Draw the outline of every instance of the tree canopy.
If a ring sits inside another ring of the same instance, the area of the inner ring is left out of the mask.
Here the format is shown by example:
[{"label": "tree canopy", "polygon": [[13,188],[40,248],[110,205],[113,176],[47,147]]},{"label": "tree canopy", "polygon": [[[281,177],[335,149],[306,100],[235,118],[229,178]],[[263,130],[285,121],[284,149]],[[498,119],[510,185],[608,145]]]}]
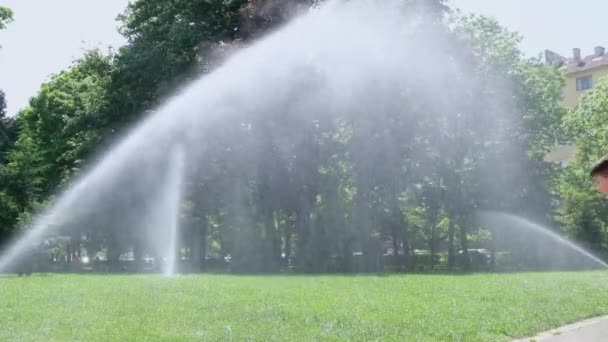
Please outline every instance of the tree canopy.
[{"label": "tree canopy", "polygon": [[[403,97],[398,108],[361,108],[359,115],[318,116],[308,120],[278,112],[254,119],[233,118],[214,128],[206,142],[191,158],[205,159],[207,166],[190,180],[181,209],[183,225],[180,253],[198,268],[209,267],[208,257],[230,255],[235,271],[276,271],[295,258],[294,268],[303,272],[376,271],[384,268],[384,258],[396,269],[411,269],[419,265],[427,267],[472,267],[469,249],[490,249],[494,260],[497,248],[492,232],[474,219],[478,209],[498,209],[551,223],[555,208],[557,169],[541,160],[563,128],[576,137],[603,120],[590,122],[587,115],[602,105],[601,94],[594,95],[565,118],[565,129],[561,124],[564,112],[559,105],[564,78],[560,72],[538,60],[524,58],[518,47],[520,36],[501,27],[495,19],[451,13],[444,1],[431,1],[403,1],[405,11],[416,11],[421,5],[432,9],[426,29],[439,31],[446,38],[468,48],[452,53],[472,71],[459,80],[471,85],[456,102],[459,108],[447,107],[435,116],[424,112],[431,104],[457,95],[445,85],[435,99],[423,99],[396,86],[393,95]],[[7,237],[29,218],[36,207],[52,199],[52,195],[90,165],[93,157],[159,104],[180,85],[214,69],[218,51],[229,45],[246,45],[288,21],[292,15],[318,3],[304,0],[282,1],[176,1],[140,0],[132,2],[119,18],[127,44],[111,54],[91,50],[45,84],[18,115],[19,133],[5,145],[6,158],[0,167],[0,235]],[[59,254],[69,255],[84,247],[90,255],[103,251],[116,263],[120,254],[130,250],[138,258],[146,251],[139,238],[114,227],[99,228],[82,227],[83,235],[75,235]],[[566,227],[574,227],[583,220],[600,221],[601,211],[591,218],[581,212],[592,207],[585,206],[561,217]],[[582,206],[580,199],[562,184],[559,194]],[[597,155],[605,141],[587,145],[584,156]],[[595,232],[605,226],[575,237],[596,242]],[[608,136],[598,128],[590,132],[596,138]],[[296,135],[286,127],[299,127]],[[590,185],[579,175],[580,184]],[[583,168],[590,160],[580,159]],[[230,156],[256,156],[248,159]]]}]

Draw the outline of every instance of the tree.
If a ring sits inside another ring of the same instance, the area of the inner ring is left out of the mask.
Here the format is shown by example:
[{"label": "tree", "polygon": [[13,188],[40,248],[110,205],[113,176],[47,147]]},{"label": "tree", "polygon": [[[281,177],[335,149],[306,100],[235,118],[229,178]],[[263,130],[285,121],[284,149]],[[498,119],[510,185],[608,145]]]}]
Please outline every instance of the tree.
[{"label": "tree", "polygon": [[584,95],[574,109],[568,111],[563,120],[563,127],[567,138],[577,146],[577,152],[571,162],[561,172],[556,186],[560,197],[561,205],[558,212],[558,218],[564,229],[569,235],[582,241],[596,251],[605,250],[606,246],[606,233],[608,229],[608,205],[605,200],[595,189],[589,174],[593,164],[607,153],[608,139],[608,129],[605,124],[608,119],[608,83],[603,81],[598,83],[590,93]]},{"label": "tree", "polygon": [[0,145],[3,149],[3,165],[0,165],[0,189],[4,196],[0,198],[4,207],[12,208],[3,225],[9,231],[16,228],[18,215],[24,214],[33,210],[35,204],[44,202],[56,191],[59,186],[70,179],[78,170],[91,153],[97,148],[104,134],[105,120],[99,113],[104,104],[111,63],[108,57],[92,50],[83,59],[76,61],[72,68],[53,77],[48,83],[44,84],[38,94],[30,100],[30,106],[21,111],[15,119],[0,117],[0,127],[6,138],[0,140]]},{"label": "tree", "polygon": [[124,14],[118,17],[122,24],[120,31],[130,43],[120,49],[114,61],[116,70],[112,75],[109,112],[116,127],[121,127],[138,118],[141,113],[157,105],[160,99],[171,94],[177,86],[190,81],[192,72],[198,73],[209,64],[208,53],[219,41],[231,41],[236,36],[234,28],[238,26],[238,10],[245,1],[241,0],[219,1],[189,1],[185,2],[152,0],[140,0],[129,4]]},{"label": "tree", "polygon": [[[14,119],[6,117],[6,108],[7,106],[5,93],[0,88],[0,164],[4,162],[5,155],[16,139],[17,131],[17,124]],[[8,8],[0,6],[0,30],[6,28],[6,25],[12,21],[12,11]]]},{"label": "tree", "polygon": [[13,12],[9,8],[0,6],[0,29],[5,29],[7,24],[13,21]]},{"label": "tree", "polygon": [[[376,85],[356,87],[354,99],[332,109],[317,96],[323,88],[324,75],[308,65],[295,70],[287,90],[250,116],[244,109],[199,129],[196,142],[183,147],[188,159],[180,218],[182,225],[180,254],[190,259],[195,269],[203,269],[209,255],[231,256],[233,270],[241,272],[270,272],[288,264],[302,272],[352,271],[383,271],[385,244],[390,243],[398,269],[429,266],[469,267],[468,249],[491,246],[491,234],[475,220],[476,210],[488,208],[550,217],[546,177],[555,171],[540,160],[560,128],[559,93],[563,80],[559,72],[535,60],[524,59],[518,49],[519,36],[502,28],[495,20],[482,17],[461,17],[446,26],[447,8],[443,1],[410,0],[400,2],[403,12],[423,16],[422,24],[408,28],[411,39],[436,42],[412,55],[405,66],[414,76],[401,79],[387,77]],[[298,7],[314,5],[315,1],[175,1],[143,0],[132,2],[120,21],[128,44],[109,57],[93,50],[45,84],[19,117],[21,132],[2,169],[0,203],[7,213],[2,219],[13,222],[31,212],[35,203],[43,203],[60,185],[66,185],[91,162],[92,156],[184,82],[213,68],[215,46],[247,43],[287,20]],[[93,213],[65,224],[84,234],[74,234],[71,251],[83,244],[92,251],[105,250],[110,260],[117,263],[121,254],[131,250],[137,259],[155,249],[146,239],[145,225],[158,219],[156,198],[163,198],[162,176],[170,167],[164,159],[146,166],[158,173],[138,174],[135,167],[109,179]],[[450,87],[440,83],[420,88],[419,67],[432,73],[425,56],[449,56],[435,59],[445,74],[435,76],[450,79]],[[311,97],[310,106],[293,105],[307,101]],[[419,12],[421,5],[431,11]],[[586,238],[596,236],[592,229]]]},{"label": "tree", "polygon": [[11,117],[6,117],[6,104],[4,91],[0,90],[0,164],[3,164],[5,160],[6,154],[14,144],[17,138],[18,132],[18,123],[16,119]]},{"label": "tree", "polygon": [[40,157],[41,168],[45,172],[41,176],[45,180],[44,193],[48,195],[77,170],[82,163],[100,142],[106,125],[105,118],[101,115],[107,100],[106,96],[112,67],[109,57],[101,55],[98,51],[90,51],[81,59],[76,61],[71,69],[62,72],[52,78],[50,82],[44,84],[38,94],[30,100],[30,105],[19,116],[23,126],[20,141],[29,141]]},{"label": "tree", "polygon": [[[6,116],[6,108],[7,106],[5,93],[0,89],[0,183],[6,183],[6,176],[3,170],[7,154],[14,144],[17,138],[18,130],[18,124],[17,120]],[[0,210],[3,214],[0,214],[0,244],[8,237],[17,219],[19,212],[17,205],[14,200],[5,190],[3,186],[0,186]],[[8,8],[0,6],[0,30],[6,28],[6,25],[12,21],[12,11]]]}]

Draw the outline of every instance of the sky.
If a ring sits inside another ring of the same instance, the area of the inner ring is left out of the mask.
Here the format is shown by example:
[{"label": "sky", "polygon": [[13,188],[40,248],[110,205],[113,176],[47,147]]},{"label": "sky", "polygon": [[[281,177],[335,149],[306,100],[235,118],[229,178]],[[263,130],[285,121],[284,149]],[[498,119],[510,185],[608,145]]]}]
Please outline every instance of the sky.
[{"label": "sky", "polygon": [[4,30],[0,30],[0,88],[6,92],[8,114],[13,115],[28,103],[28,99],[36,94],[42,83],[48,80],[50,75],[57,73],[69,66],[75,58],[82,56],[85,49],[97,47],[106,50],[108,45],[116,47],[124,44],[125,40],[117,31],[116,17],[125,9],[129,0],[0,0],[0,6],[10,7],[14,13],[14,21]]},{"label": "sky", "polygon": [[[84,50],[95,47],[105,49],[109,46],[117,47],[125,43],[124,39],[117,31],[116,16],[122,12],[130,0],[0,0],[0,6],[10,7],[14,12],[14,22],[0,32],[0,88],[6,92],[9,115],[14,115],[27,104],[29,98],[35,95],[41,84],[48,80],[50,76],[68,67],[74,59],[82,55]],[[522,49],[528,56],[536,56],[547,48],[569,57],[573,47],[580,47],[583,55],[591,54],[596,45],[608,45],[603,23],[608,9],[608,1],[604,0],[449,0],[450,4],[464,11],[496,17],[502,25],[523,35]]]},{"label": "sky", "polygon": [[531,56],[536,56],[547,48],[567,57],[571,56],[573,48],[581,48],[582,55],[589,55],[593,53],[594,47],[600,45],[608,47],[608,29],[603,29],[608,11],[608,0],[578,0],[574,1],[566,0],[449,0],[450,3],[466,12],[479,13],[497,18],[502,25],[523,35],[524,39],[521,46],[523,52]]}]

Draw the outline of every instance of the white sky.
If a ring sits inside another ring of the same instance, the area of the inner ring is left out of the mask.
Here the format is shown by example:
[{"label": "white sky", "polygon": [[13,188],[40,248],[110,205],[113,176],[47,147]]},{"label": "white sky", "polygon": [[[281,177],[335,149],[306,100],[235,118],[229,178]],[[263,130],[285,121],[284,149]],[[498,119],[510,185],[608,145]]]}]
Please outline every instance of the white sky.
[{"label": "white sky", "polygon": [[[117,33],[115,17],[125,9],[129,0],[0,0],[0,6],[7,6],[14,11],[15,21],[0,33],[0,86],[7,94],[9,116],[13,115],[27,104],[28,100],[51,75],[69,66],[74,58],[81,56],[84,49],[95,47],[120,46],[125,40]],[[496,17],[501,24],[524,35],[523,52],[534,57],[547,48],[564,55],[570,55],[572,47],[581,47],[583,54],[591,54],[595,45],[608,45],[608,39],[603,28],[608,9],[608,0],[450,0],[451,4],[467,12],[473,12]]]},{"label": "white sky", "polygon": [[117,31],[117,23],[115,19],[126,7],[128,0],[0,0],[0,6],[10,7],[14,13],[14,20],[6,29],[0,31],[0,88],[6,92],[9,115],[14,115],[18,110],[27,105],[28,99],[36,93],[42,83],[49,79],[49,75],[56,73],[69,66],[73,59],[82,56],[84,49],[98,47],[105,49],[108,45],[121,46],[125,41]]},{"label": "white sky", "polygon": [[608,28],[605,24],[608,13],[608,0],[449,0],[450,3],[466,12],[479,13],[497,18],[502,25],[523,35],[522,50],[530,56],[536,56],[545,49],[549,49],[559,53],[563,56],[570,56],[574,47],[581,48],[583,56],[592,54],[595,46],[600,45],[608,47]]}]

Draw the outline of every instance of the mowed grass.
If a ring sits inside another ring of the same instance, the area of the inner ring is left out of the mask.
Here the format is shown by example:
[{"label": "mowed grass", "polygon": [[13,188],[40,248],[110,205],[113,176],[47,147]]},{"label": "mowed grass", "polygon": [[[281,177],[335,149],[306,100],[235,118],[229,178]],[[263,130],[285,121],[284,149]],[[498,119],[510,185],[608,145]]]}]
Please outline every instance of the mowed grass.
[{"label": "mowed grass", "polygon": [[10,276],[0,277],[0,341],[186,341],[224,341],[505,341],[589,317],[608,314],[608,272],[553,273],[446,275],[331,276],[255,276],[199,275],[166,278],[156,275],[36,275],[21,278]]}]

